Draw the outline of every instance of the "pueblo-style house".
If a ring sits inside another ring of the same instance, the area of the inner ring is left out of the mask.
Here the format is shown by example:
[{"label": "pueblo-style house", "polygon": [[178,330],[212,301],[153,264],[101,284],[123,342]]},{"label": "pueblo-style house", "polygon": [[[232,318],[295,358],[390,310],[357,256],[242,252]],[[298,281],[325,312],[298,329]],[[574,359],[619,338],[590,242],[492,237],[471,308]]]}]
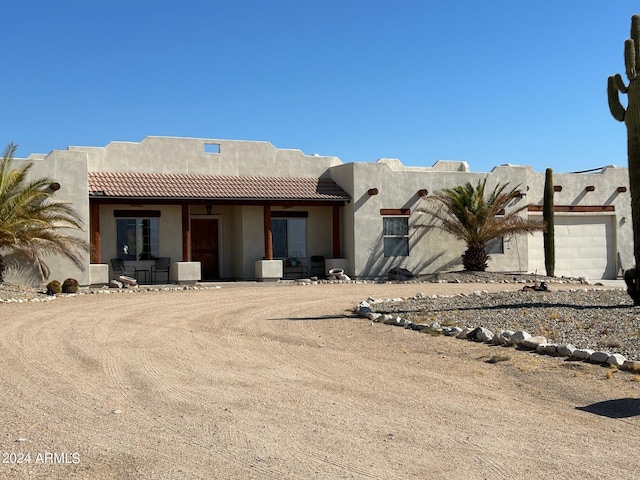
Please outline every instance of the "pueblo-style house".
[{"label": "pueblo-style house", "polygon": [[[527,166],[501,165],[486,173],[473,173],[464,161],[438,161],[431,167],[407,167],[396,159],[380,159],[375,162],[343,163],[339,158],[276,148],[268,142],[162,137],[147,137],[139,143],[113,142],[104,147],[71,147],[44,155],[32,154],[26,159],[33,162],[32,176],[50,176],[55,182],[55,198],[71,203],[84,221],[85,231],[80,233],[93,248],[86,255],[84,272],[63,258],[46,258],[55,279],[75,278],[83,285],[102,285],[124,273],[136,277],[140,283],[192,282],[223,280],[272,280],[325,275],[330,269],[341,269],[352,278],[384,278],[392,267],[404,267],[417,275],[461,268],[460,257],[466,246],[438,229],[423,228],[429,219],[424,213],[430,193],[488,177],[488,186],[506,182],[521,189],[523,196],[509,208],[529,207],[522,214],[541,219],[544,175]],[[633,263],[630,199],[627,169],[610,166],[591,172],[554,174],[555,195],[556,275],[614,278]],[[500,238],[490,245],[489,271],[545,273],[542,234]],[[18,281],[23,272],[8,275],[8,281]]]}]

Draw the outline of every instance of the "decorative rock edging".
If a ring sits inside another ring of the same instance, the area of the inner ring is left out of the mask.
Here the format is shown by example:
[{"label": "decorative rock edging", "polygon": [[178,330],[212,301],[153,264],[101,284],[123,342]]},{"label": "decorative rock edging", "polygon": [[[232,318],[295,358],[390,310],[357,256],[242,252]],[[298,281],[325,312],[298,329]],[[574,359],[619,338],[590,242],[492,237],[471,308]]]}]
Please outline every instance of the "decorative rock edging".
[{"label": "decorative rock edging", "polygon": [[[549,343],[545,336],[534,336],[523,330],[516,331],[506,330],[495,332],[483,327],[468,328],[452,327],[442,327],[436,322],[429,324],[422,324],[413,322],[394,315],[375,312],[371,309],[371,304],[381,302],[400,302],[405,300],[401,298],[378,300],[369,298],[360,302],[354,310],[360,317],[365,318],[374,323],[382,323],[432,334],[440,334],[450,337],[494,345],[499,345],[513,347],[522,350],[534,351],[538,354],[566,358],[572,360],[616,367],[622,370],[638,374],[640,370],[640,361],[627,359],[621,354],[604,351],[596,351],[589,349],[580,349],[571,344],[559,344]],[[419,293],[413,298],[421,298],[425,295]],[[479,294],[482,292],[473,292]]]},{"label": "decorative rock edging", "polygon": [[[131,285],[128,287],[120,282],[112,284],[111,289],[109,285],[100,288],[88,287],[84,287],[76,294],[68,294],[48,295],[43,291],[33,288],[23,290],[17,289],[15,291],[5,292],[6,298],[0,298],[0,304],[5,303],[14,303],[45,302],[68,297],[80,295],[109,294],[127,294],[170,291],[205,290],[224,288],[219,285],[194,284],[186,285],[181,285],[171,284],[158,286],[140,285]],[[322,279],[305,278],[279,282],[278,284],[285,287],[290,286],[299,286],[333,284],[362,284],[385,283],[394,283],[392,282],[383,282],[368,280],[354,280],[345,275],[340,278]]]},{"label": "decorative rock edging", "polygon": [[[56,299],[58,297],[55,295],[46,295],[44,296],[39,296],[31,298],[14,298],[0,299],[0,303],[18,303],[39,302],[46,302],[51,301]],[[60,294],[66,296],[69,294]]]},{"label": "decorative rock edging", "polygon": [[100,288],[82,288],[78,293],[68,294],[47,295],[43,292],[38,291],[30,292],[26,295],[23,293],[21,297],[0,298],[0,304],[5,303],[18,303],[41,302],[51,301],[62,298],[75,297],[84,295],[107,294],[129,294],[153,292],[173,291],[202,290],[219,289],[221,286],[195,285],[164,285],[162,286],[132,286],[129,288],[110,288],[107,286]]}]

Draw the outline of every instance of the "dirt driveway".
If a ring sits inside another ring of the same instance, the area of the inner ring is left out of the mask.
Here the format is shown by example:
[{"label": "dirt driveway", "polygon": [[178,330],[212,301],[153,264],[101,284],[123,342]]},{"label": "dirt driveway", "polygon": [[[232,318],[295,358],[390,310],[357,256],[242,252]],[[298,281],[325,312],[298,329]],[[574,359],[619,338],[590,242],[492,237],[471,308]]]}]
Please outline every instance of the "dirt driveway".
[{"label": "dirt driveway", "polygon": [[[637,376],[600,367],[446,338],[430,336],[353,317],[350,309],[367,296],[382,298],[463,290],[521,288],[516,285],[387,285],[351,284],[306,286],[245,285],[198,291],[133,294],[88,295],[42,303],[0,305],[0,426],[0,478],[95,479],[117,478],[218,479],[538,479],[638,478],[638,433],[640,429],[640,383]],[[493,365],[485,361],[497,352],[511,359]]]}]

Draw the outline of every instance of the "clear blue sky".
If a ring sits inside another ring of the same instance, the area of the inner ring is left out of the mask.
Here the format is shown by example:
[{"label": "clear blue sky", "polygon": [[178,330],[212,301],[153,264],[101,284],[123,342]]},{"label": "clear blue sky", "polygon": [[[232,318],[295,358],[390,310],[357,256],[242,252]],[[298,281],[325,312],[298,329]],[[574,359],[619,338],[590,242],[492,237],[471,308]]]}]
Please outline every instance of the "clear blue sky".
[{"label": "clear blue sky", "polygon": [[138,141],[149,135],[268,141],[278,147],[341,157],[344,162],[373,161],[381,157],[399,158],[404,164],[430,166],[439,159],[466,160],[473,171],[486,171],[502,163],[529,164],[539,171],[551,166],[557,172],[583,170],[611,164],[626,166],[626,129],[609,114],[606,95],[606,76],[624,72],[623,43],[629,37],[630,17],[640,9],[630,0],[541,0],[525,2],[509,0],[225,0],[21,0],[2,3],[4,71],[0,78],[3,112],[0,118],[0,143],[19,143],[18,157],[65,148],[69,145],[103,146],[112,141]]}]

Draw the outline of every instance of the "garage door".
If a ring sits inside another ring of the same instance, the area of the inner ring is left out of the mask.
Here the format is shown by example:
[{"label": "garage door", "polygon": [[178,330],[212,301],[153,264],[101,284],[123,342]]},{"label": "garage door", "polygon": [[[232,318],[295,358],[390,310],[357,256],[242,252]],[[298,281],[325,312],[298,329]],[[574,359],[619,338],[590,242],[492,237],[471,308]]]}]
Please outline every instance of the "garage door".
[{"label": "garage door", "polygon": [[[616,278],[614,223],[614,216],[605,216],[555,215],[555,276],[581,277],[585,276],[590,279]],[[529,272],[546,273],[544,258],[543,233],[539,232],[529,238]]]}]

